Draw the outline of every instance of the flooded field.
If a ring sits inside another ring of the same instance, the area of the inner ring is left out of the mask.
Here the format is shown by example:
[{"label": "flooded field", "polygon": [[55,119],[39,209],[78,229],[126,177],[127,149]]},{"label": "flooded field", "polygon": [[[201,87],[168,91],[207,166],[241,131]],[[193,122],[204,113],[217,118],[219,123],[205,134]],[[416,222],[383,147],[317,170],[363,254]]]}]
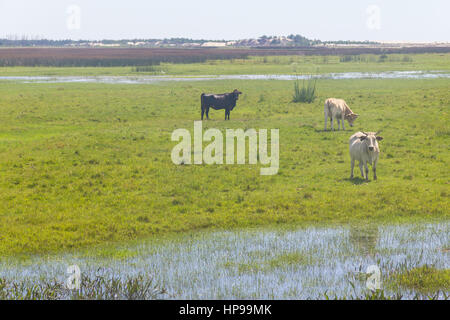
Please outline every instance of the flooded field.
[{"label": "flooded field", "polygon": [[290,80],[315,78],[316,79],[336,79],[334,80],[345,79],[427,79],[450,78],[450,73],[442,71],[388,71],[379,73],[361,72],[333,73],[316,75],[278,75],[274,74],[262,75],[224,75],[184,76],[165,76],[161,75],[157,76],[0,76],[0,80],[4,80],[15,81],[25,83],[99,83],[114,84],[148,84],[171,81],[197,81],[220,80]]},{"label": "flooded field", "polygon": [[[137,298],[194,299],[271,299],[346,298],[363,296],[368,293],[366,269],[373,264],[381,271],[380,288],[388,295],[399,295],[403,298],[413,298],[418,292],[407,288],[393,290],[390,284],[390,277],[396,273],[427,265],[439,269],[450,269],[449,251],[450,245],[450,223],[445,222],[437,224],[381,226],[355,226],[324,228],[310,228],[291,230],[258,229],[235,231],[207,232],[180,236],[169,240],[147,241],[135,246],[119,247],[115,249],[120,257],[94,257],[72,254],[58,256],[34,257],[22,261],[12,260],[3,260],[0,265],[0,277],[8,281],[21,281],[31,286],[41,283],[51,282],[63,285],[68,277],[67,266],[76,265],[80,268],[81,275],[91,279],[101,276],[125,283],[131,279],[139,279],[133,285],[139,285],[150,281],[153,289]],[[447,288],[437,298],[447,298],[448,292]],[[72,294],[68,290],[63,298],[70,298]],[[120,295],[115,298],[125,298],[129,296]]]}]

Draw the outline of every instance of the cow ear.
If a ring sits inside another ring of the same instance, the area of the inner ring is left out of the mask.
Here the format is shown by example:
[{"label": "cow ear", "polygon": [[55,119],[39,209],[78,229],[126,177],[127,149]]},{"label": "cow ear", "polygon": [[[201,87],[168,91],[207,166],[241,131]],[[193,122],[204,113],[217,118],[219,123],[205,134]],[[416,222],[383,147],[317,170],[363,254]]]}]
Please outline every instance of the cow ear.
[{"label": "cow ear", "polygon": [[368,137],[366,136],[361,136],[360,139],[360,141],[362,141],[366,139]]},{"label": "cow ear", "polygon": [[384,139],[382,138],[384,137],[378,136],[377,135],[376,140],[380,141]]}]

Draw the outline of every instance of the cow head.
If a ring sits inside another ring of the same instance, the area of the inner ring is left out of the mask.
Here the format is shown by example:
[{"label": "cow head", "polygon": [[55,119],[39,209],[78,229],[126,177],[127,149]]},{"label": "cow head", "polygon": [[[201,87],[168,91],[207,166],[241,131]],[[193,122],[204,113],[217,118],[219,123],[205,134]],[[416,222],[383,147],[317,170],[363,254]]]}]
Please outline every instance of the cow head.
[{"label": "cow head", "polygon": [[369,151],[379,151],[378,144],[377,140],[378,141],[381,141],[383,138],[380,136],[377,135],[382,131],[379,131],[375,133],[371,132],[368,133],[362,132],[364,135],[359,138],[361,139],[359,140],[364,141],[367,146]]},{"label": "cow head", "polygon": [[345,118],[348,122],[351,127],[353,127],[353,123],[359,115],[354,113],[350,113],[350,114],[345,115]]},{"label": "cow head", "polygon": [[232,92],[232,93],[236,101],[237,100],[238,100],[240,94],[242,94],[242,92],[241,92],[236,89]]}]

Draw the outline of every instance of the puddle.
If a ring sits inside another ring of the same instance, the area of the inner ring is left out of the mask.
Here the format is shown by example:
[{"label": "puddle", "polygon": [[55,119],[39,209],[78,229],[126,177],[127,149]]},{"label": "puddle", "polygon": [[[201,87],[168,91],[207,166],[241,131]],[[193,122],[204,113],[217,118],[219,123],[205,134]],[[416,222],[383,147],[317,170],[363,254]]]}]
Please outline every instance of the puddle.
[{"label": "puddle", "polygon": [[199,76],[103,76],[0,76],[0,80],[4,80],[15,81],[25,83],[96,83],[119,84],[149,84],[173,81],[179,82],[184,81],[200,81],[223,80],[284,80],[307,79],[311,78],[320,79],[333,79],[337,80],[344,79],[427,79],[450,78],[450,73],[442,71],[388,71],[386,72],[373,73],[365,72],[331,73],[327,74],[313,75],[221,75],[215,76],[211,75]]},{"label": "puddle", "polygon": [[[439,269],[450,268],[449,252],[445,249],[450,246],[450,223],[417,225],[327,228],[309,228],[290,231],[266,230],[207,232],[160,242],[148,241],[134,247],[120,247],[116,250],[128,250],[135,253],[132,257],[122,260],[107,258],[92,258],[73,255],[64,255],[57,257],[34,257],[25,263],[1,261],[0,266],[0,277],[19,280],[26,279],[34,283],[51,278],[65,283],[68,276],[65,271],[69,265],[77,264],[84,274],[95,275],[99,268],[124,278],[141,274],[150,275],[167,289],[168,293],[164,298],[185,299],[290,299],[325,298],[324,293],[332,297],[357,296],[368,292],[365,279],[360,279],[369,265],[378,265],[383,277],[402,266],[409,269],[427,264]],[[402,298],[414,297],[415,292],[405,290]],[[389,292],[381,283],[381,288]]]}]

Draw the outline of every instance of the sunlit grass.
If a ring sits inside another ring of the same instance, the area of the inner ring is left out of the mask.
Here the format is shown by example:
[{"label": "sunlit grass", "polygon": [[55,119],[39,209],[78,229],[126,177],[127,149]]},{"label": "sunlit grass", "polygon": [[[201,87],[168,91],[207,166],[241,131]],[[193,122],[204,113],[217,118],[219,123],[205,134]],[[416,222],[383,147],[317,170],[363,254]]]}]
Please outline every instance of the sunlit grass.
[{"label": "sunlit grass", "polygon": [[417,291],[425,294],[435,292],[440,290],[444,292],[450,293],[450,269],[437,269],[432,266],[424,266],[402,271],[394,274],[389,278],[391,287],[401,287]]},{"label": "sunlit grass", "polygon": [[[433,80],[322,80],[317,89],[318,99],[312,104],[292,103],[292,81],[241,81],[235,80],[147,85],[65,84],[21,84],[10,82],[0,82],[0,117],[2,124],[0,133],[0,256],[76,249],[146,238],[150,236],[207,229],[227,229],[266,225],[288,225],[335,224],[360,221],[385,221],[389,222],[448,219],[449,196],[448,187],[448,108],[450,101],[447,79]],[[200,93],[205,92],[227,92],[236,88],[244,93],[232,113],[230,121],[222,121],[223,112],[211,111],[212,120],[203,122],[204,129],[217,128],[223,131],[227,128],[280,128],[280,170],[276,176],[259,176],[259,165],[204,165],[176,166],[171,162],[170,153],[175,143],[170,140],[171,132],[178,127],[193,131],[193,121],[200,118]],[[384,129],[377,181],[349,180],[348,137],[357,130],[374,131]],[[344,98],[353,111],[361,115],[350,131],[323,132],[323,101],[329,97]]]}]

